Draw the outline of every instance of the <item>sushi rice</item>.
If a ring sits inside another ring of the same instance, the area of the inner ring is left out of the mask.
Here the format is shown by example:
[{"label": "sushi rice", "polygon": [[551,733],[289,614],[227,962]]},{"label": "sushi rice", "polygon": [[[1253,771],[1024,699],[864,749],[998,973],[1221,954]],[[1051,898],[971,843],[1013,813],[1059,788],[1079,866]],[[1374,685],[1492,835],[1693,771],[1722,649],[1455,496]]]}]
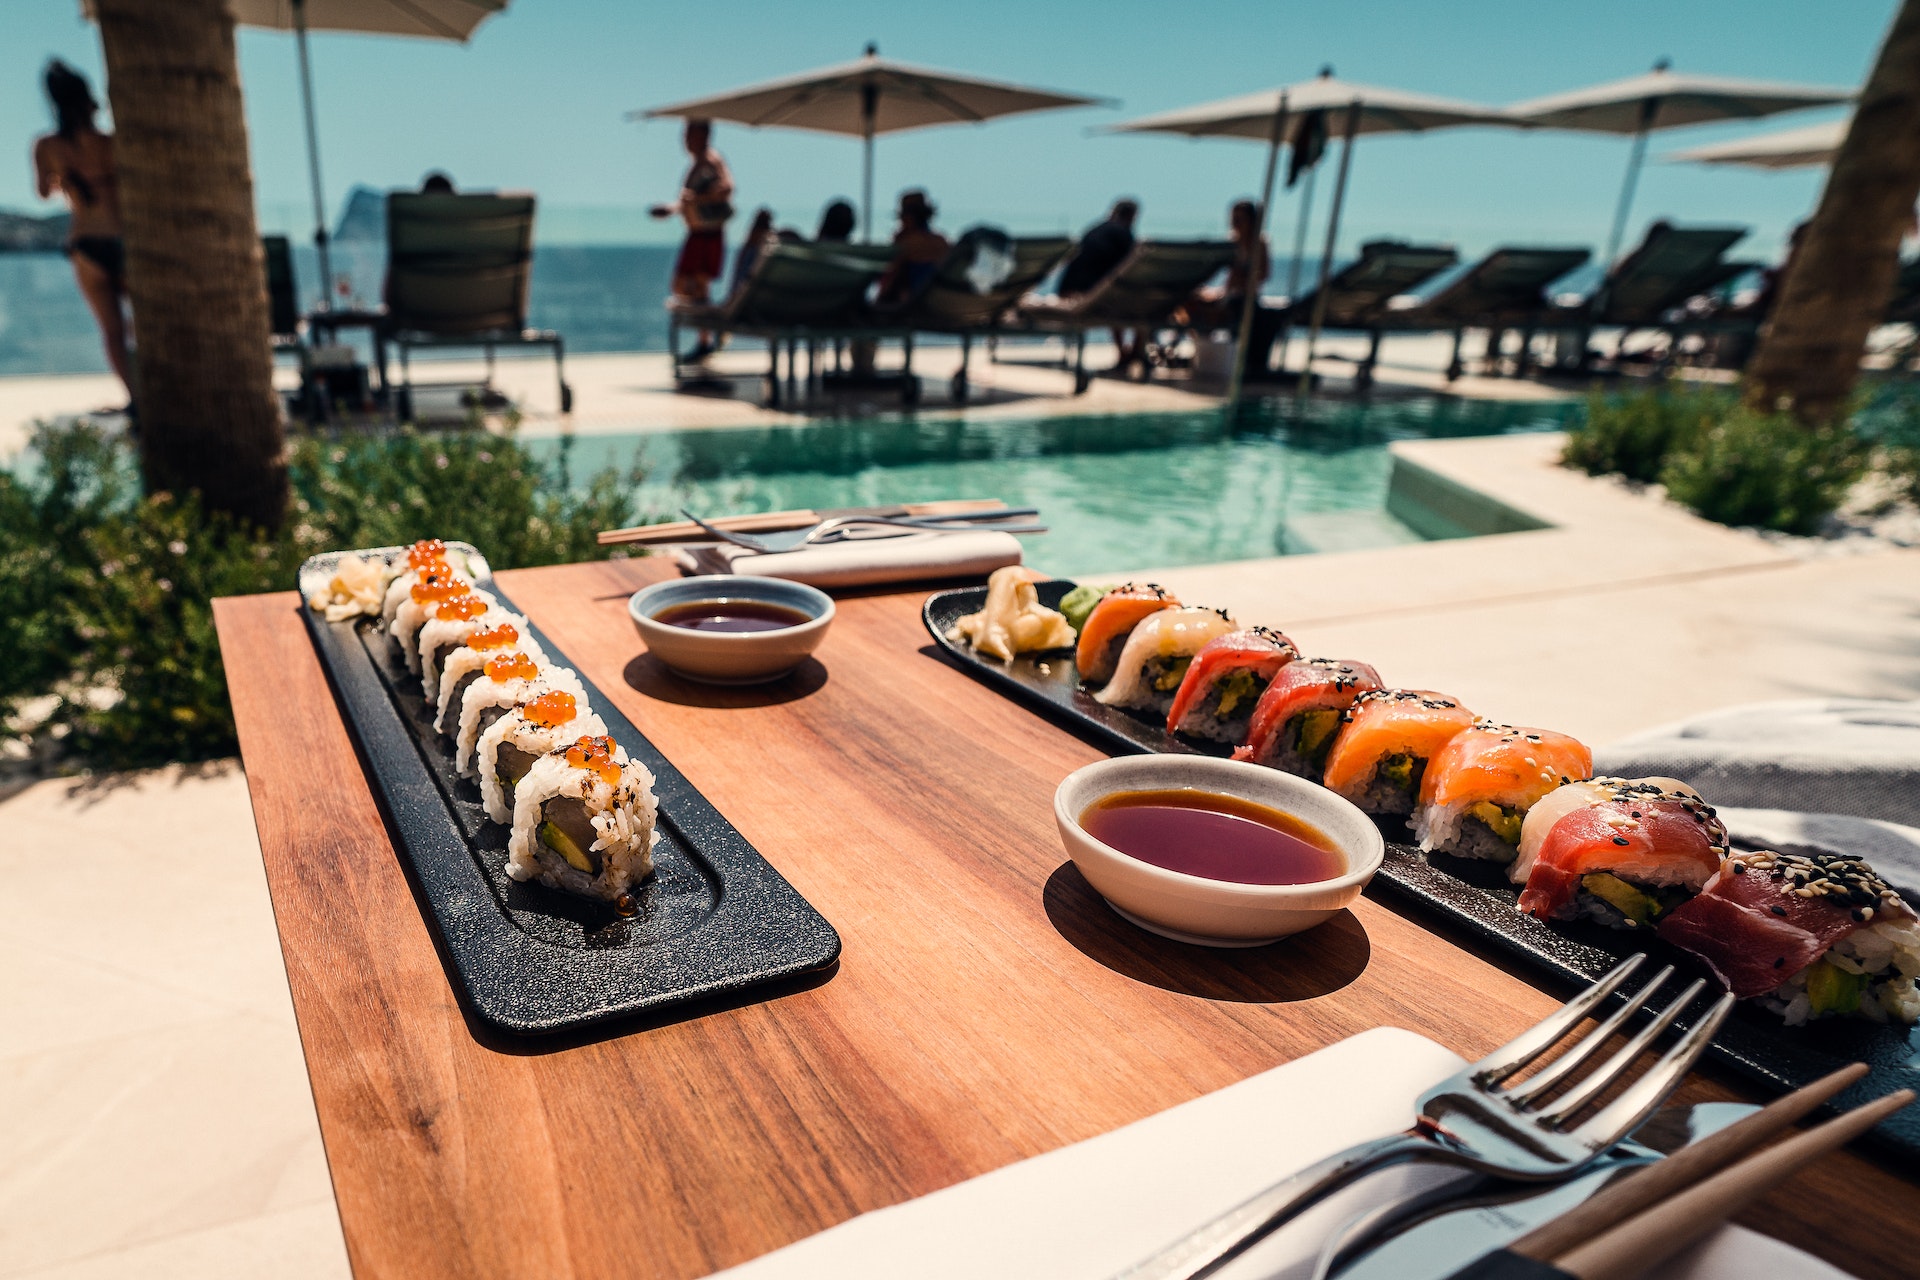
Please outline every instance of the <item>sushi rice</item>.
[{"label": "sushi rice", "polygon": [[476,751],[480,735],[508,711],[554,689],[573,694],[582,710],[588,706],[588,698],[575,672],[542,658],[534,659],[535,675],[498,680],[484,675],[470,684],[463,694],[455,734],[457,771],[468,778],[477,776]]},{"label": "sushi rice", "polygon": [[514,765],[510,763],[503,777],[502,761],[518,761],[506,752],[520,752],[518,759],[543,756],[578,740],[581,736],[604,736],[608,732],[602,720],[581,702],[576,701],[566,709],[565,718],[549,724],[531,718],[533,713],[544,709],[535,704],[522,704],[499,718],[480,735],[476,751],[483,804],[491,820],[505,824],[511,821],[517,782]]},{"label": "sushi rice", "polygon": [[607,737],[582,737],[572,744],[539,757],[516,788],[506,870],[510,877],[620,904],[653,869],[653,848],[659,839],[653,775]]}]

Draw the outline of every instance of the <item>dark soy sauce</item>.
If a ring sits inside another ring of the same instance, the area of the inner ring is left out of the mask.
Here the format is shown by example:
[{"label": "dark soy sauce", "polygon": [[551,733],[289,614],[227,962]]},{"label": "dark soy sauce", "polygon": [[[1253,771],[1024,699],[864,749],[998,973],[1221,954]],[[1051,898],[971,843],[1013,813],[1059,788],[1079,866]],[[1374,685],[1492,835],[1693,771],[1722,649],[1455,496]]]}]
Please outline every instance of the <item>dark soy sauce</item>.
[{"label": "dark soy sauce", "polygon": [[1309,884],[1346,875],[1347,865],[1324,832],[1280,810],[1234,796],[1192,789],[1119,791],[1099,799],[1080,815],[1080,826],[1097,840],[1132,857],[1169,870],[1220,881],[1262,885]]},{"label": "dark soy sauce", "polygon": [[751,599],[713,599],[672,604],[652,615],[653,620],[666,625],[697,631],[738,633],[771,631],[794,627],[813,621],[813,615],[791,606]]}]

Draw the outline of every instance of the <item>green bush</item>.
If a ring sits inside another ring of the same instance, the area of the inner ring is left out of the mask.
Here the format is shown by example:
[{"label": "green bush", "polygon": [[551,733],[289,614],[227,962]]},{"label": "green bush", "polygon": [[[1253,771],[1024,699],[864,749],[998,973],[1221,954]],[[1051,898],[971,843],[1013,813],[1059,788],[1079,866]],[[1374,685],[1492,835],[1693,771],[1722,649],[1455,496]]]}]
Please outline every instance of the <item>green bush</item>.
[{"label": "green bush", "polygon": [[1728,525],[1757,527],[1799,534],[1815,533],[1823,520],[1837,510],[1854,484],[1865,475],[1871,461],[1871,447],[1845,422],[1817,428],[1806,427],[1785,413],[1766,414],[1736,404],[1705,429],[1674,445],[1659,476],[1670,496],[1705,517]]},{"label": "green bush", "polygon": [[38,428],[25,466],[0,476],[0,641],[10,658],[0,669],[0,707],[17,725],[23,702],[54,694],[52,711],[16,734],[55,739],[69,762],[85,767],[123,768],[214,757],[234,750],[234,732],[209,602],[213,597],[291,589],[299,563],[320,550],[405,543],[426,536],[465,539],[483,548],[496,569],[596,558],[605,554],[593,541],[597,529],[631,522],[634,472],[602,471],[576,489],[568,472],[564,445],[552,464],[537,459],[512,434],[380,435],[298,440],[289,453],[294,508],[282,532],[269,538],[202,509],[194,498],[141,497],[131,453],[119,440],[83,423]]},{"label": "green bush", "polygon": [[1606,395],[1597,390],[1589,395],[1582,420],[1570,429],[1562,462],[1595,475],[1616,474],[1647,484],[1659,479],[1669,452],[1704,430],[1709,423],[1731,410],[1736,401],[1724,391],[1665,387]]}]

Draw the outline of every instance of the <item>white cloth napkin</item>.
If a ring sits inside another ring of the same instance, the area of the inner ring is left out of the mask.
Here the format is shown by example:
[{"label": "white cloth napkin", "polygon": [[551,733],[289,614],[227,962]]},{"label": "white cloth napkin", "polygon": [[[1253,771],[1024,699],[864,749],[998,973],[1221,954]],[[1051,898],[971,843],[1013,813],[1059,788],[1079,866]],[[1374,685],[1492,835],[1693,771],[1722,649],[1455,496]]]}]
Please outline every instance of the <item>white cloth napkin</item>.
[{"label": "white cloth napkin", "polygon": [[[1455,1054],[1412,1032],[1382,1027],[1101,1136],[1011,1165],[898,1206],[877,1210],[722,1273],[729,1280],[1064,1280],[1105,1280],[1201,1222],[1295,1170],[1345,1147],[1404,1128],[1421,1091],[1465,1065]],[[1220,1273],[1222,1280],[1300,1280],[1310,1274],[1320,1246],[1337,1227],[1373,1206],[1458,1175],[1431,1167],[1388,1169],[1308,1213]],[[1655,1274],[1666,1280],[1835,1280],[1845,1274],[1783,1244],[1737,1227],[1723,1229],[1701,1247]]]},{"label": "white cloth napkin", "polygon": [[890,536],[861,538],[779,552],[759,553],[731,544],[682,548],[674,554],[683,571],[695,574],[749,574],[794,580],[820,588],[851,587],[885,583],[984,576],[1001,567],[1021,563],[1022,547],[1012,534],[988,529],[951,532],[921,532]]}]

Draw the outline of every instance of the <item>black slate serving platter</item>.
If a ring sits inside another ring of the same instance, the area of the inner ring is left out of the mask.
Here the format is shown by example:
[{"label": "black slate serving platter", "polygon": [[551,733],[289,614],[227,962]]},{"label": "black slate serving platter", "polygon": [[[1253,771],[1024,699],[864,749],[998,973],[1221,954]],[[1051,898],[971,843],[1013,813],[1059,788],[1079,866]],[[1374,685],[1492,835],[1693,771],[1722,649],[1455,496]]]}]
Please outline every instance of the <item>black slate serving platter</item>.
[{"label": "black slate serving platter", "polygon": [[[1384,863],[1367,894],[1403,902],[1441,918],[1485,946],[1562,982],[1583,984],[1603,974],[1633,950],[1645,950],[1689,976],[1705,973],[1690,957],[1650,935],[1624,933],[1589,924],[1539,921],[1516,911],[1518,890],[1487,864],[1419,853],[1404,822],[1382,821],[1387,847]],[[1848,1107],[1902,1088],[1920,1088],[1920,1031],[1838,1018],[1791,1029],[1761,1010],[1742,1008],[1726,1023],[1709,1052],[1742,1075],[1781,1091],[1797,1088],[1848,1062],[1868,1062],[1871,1075],[1836,1101]],[[1171,736],[1162,723],[1129,711],[1105,706],[1081,690],[1071,651],[1059,650],[1000,662],[946,636],[955,620],[984,606],[985,587],[936,592],[923,604],[923,624],[948,657],[977,678],[1112,752],[1227,755],[1229,747]],[[1920,1104],[1900,1112],[1873,1132],[1870,1139],[1908,1165],[1920,1167]],[[1038,583],[1040,603],[1055,608],[1075,584],[1069,580]],[[1717,989],[1710,988],[1679,1020],[1683,1027],[1705,1012]]]},{"label": "black slate serving platter", "polygon": [[[493,1028],[519,1035],[549,1034],[637,1014],[660,1012],[829,967],[840,954],[837,932],[595,687],[581,678],[592,707],[627,754],[652,772],[659,803],[654,873],[637,894],[638,912],[623,918],[610,906],[505,875],[508,829],[487,819],[476,783],[457,776],[451,743],[433,729],[419,683],[375,618],[333,622],[303,606],[306,622],[390,827],[451,970],[453,985],[476,1017]],[[342,552],[307,560],[299,575],[303,599],[330,579]],[[479,584],[513,609],[473,547],[453,542],[448,550],[468,556]],[[567,660],[535,626],[533,636],[557,664]]]}]

